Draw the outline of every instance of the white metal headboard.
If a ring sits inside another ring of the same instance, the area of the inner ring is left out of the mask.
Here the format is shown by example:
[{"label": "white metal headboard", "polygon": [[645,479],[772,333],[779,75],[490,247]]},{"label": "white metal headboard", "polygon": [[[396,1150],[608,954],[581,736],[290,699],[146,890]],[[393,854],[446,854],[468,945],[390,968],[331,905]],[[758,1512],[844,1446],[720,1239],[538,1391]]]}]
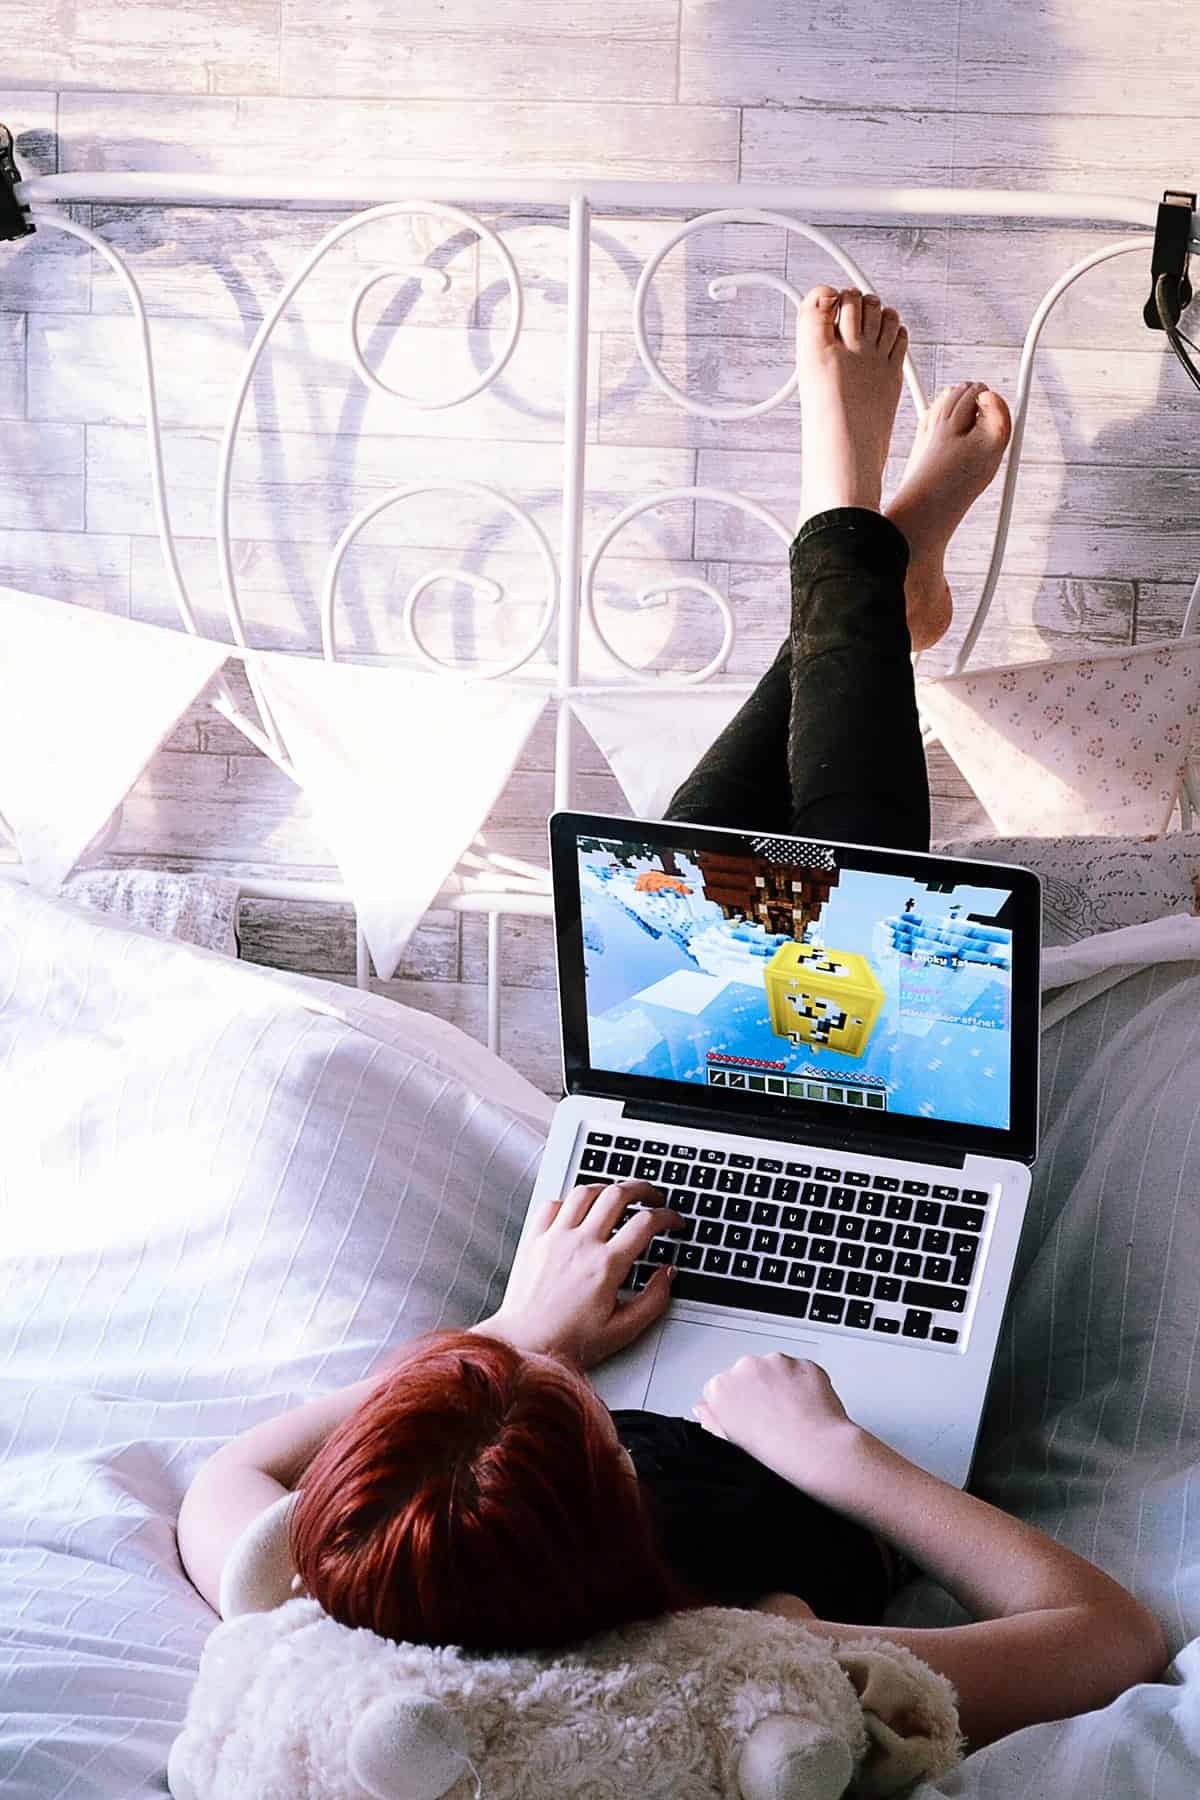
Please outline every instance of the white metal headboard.
[{"label": "white metal headboard", "polygon": [[[964,667],[984,625],[1001,571],[1015,495],[1036,350],[1050,312],[1069,287],[1092,267],[1118,256],[1149,253],[1158,206],[1117,196],[1080,198],[1044,192],[628,182],[506,181],[433,171],[398,182],[223,178],[164,173],[43,175],[17,184],[15,194],[36,225],[76,236],[104,258],[124,285],[138,323],[143,361],[146,419],[157,525],[178,609],[188,631],[199,630],[176,551],[166,489],[149,322],[137,278],[120,253],[64,210],[72,203],[289,207],[347,211],[302,261],[254,336],[223,432],[216,495],[215,530],[223,594],[236,654],[249,647],[229,542],[230,477],[239,427],[258,361],[288,303],[328,251],[355,231],[379,219],[416,212],[480,234],[500,256],[514,306],[505,344],[491,366],[465,389],[444,399],[416,400],[393,389],[367,364],[357,332],[361,306],[381,279],[418,277],[426,287],[446,284],[446,275],[426,263],[376,271],[361,281],[346,306],[349,359],[367,385],[410,408],[441,410],[469,401],[500,375],[520,339],[525,308],[520,274],[500,236],[456,201],[563,207],[568,229],[562,520],[558,558],[528,510],[497,489],[462,480],[397,486],[359,511],[346,525],[328,557],[319,608],[322,655],[337,659],[337,580],[347,549],[385,507],[430,488],[487,496],[527,530],[545,567],[546,595],[534,636],[519,655],[469,678],[512,680],[544,644],[557,617],[557,640],[549,691],[557,707],[554,786],[556,808],[572,803],[571,700],[643,684],[658,693],[695,689],[722,671],[736,637],[735,617],[724,595],[697,578],[672,579],[669,588],[702,590],[717,607],[724,627],[722,647],[703,669],[666,681],[624,660],[604,635],[594,610],[593,587],[598,560],[621,531],[643,512],[675,498],[717,502],[740,509],[777,536],[785,555],[795,533],[766,508],[730,489],[698,486],[656,490],[622,510],[584,556],[582,537],[586,443],[591,227],[597,209],[690,214],[643,266],[633,298],[632,327],[639,356],[652,383],[683,410],[707,419],[732,421],[763,415],[790,398],[796,377],[754,405],[711,405],[688,397],[660,369],[645,335],[645,302],[656,272],[667,252],[693,232],[727,222],[769,224],[800,235],[828,254],[850,283],[870,291],[871,279],[830,235],[803,220],[823,214],[872,222],[891,217],[1041,219],[1077,225],[1137,225],[1139,234],[1104,246],[1068,267],[1039,301],[1025,336],[1014,400],[1012,438],[991,555],[982,591],[953,666]],[[522,860],[487,851],[464,858],[461,873],[434,902],[441,907],[488,914],[488,1043],[500,1046],[500,922],[506,913],[550,913],[547,872]],[[294,778],[280,734],[248,661],[245,668],[262,722],[247,717],[222,677],[213,704],[269,757]],[[415,654],[434,668],[450,668],[429,653],[416,628],[415,607],[426,586],[449,572],[480,596],[501,597],[501,587],[475,574],[436,567],[411,586],[402,620]],[[583,616],[630,678],[618,688],[580,680],[579,625]],[[786,279],[768,271],[750,270],[710,281],[710,298],[722,302],[752,288],[772,288],[798,306],[802,296]],[[318,882],[247,880],[245,897],[346,900],[344,889]],[[928,404],[910,357],[904,375],[919,416]],[[1183,634],[1192,631],[1200,605],[1199,575],[1183,618]],[[358,985],[369,986],[369,962],[361,932],[357,934]],[[1185,828],[1200,798],[1190,773],[1182,805]]]}]

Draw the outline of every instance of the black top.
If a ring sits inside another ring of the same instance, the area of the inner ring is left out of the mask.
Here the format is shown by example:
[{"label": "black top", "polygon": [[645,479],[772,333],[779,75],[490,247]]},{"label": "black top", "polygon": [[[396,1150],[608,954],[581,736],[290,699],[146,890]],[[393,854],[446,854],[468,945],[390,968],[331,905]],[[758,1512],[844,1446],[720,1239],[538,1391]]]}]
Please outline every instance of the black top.
[{"label": "black top", "polygon": [[791,1485],[746,1452],[691,1421],[635,1410],[617,1410],[611,1414],[621,1441],[631,1457],[658,1524],[666,1558],[679,1577],[718,1606],[749,1607],[770,1591],[798,1595],[819,1618],[852,1624],[878,1624],[895,1585],[894,1564],[871,1533]]}]

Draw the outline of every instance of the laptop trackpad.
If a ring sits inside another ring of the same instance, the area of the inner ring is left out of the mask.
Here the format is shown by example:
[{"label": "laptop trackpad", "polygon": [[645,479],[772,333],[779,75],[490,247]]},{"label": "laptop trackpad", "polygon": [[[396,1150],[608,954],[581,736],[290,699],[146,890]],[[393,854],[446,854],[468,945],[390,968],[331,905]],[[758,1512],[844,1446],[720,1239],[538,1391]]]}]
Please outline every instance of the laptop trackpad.
[{"label": "laptop trackpad", "polygon": [[680,1322],[667,1322],[663,1327],[649,1389],[644,1404],[647,1410],[688,1418],[707,1381],[732,1366],[743,1356],[765,1355],[776,1349],[799,1358],[821,1361],[821,1342],[818,1334],[785,1334],[778,1330],[729,1329],[713,1324],[697,1325]]}]

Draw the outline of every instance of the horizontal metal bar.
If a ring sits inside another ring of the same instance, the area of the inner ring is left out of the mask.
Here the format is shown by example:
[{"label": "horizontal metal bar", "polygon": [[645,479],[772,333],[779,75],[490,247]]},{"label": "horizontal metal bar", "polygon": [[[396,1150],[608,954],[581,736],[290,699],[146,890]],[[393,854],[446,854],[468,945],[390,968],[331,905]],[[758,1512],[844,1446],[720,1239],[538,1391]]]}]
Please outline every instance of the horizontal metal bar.
[{"label": "horizontal metal bar", "polygon": [[83,172],[32,177],[16,185],[15,195],[23,204],[63,204],[89,201],[236,206],[254,205],[308,208],[379,203],[408,197],[566,205],[581,196],[594,208],[623,206],[670,211],[717,208],[794,208],[810,214],[903,214],[920,216],[1042,218],[1093,225],[1107,221],[1156,227],[1158,202],[1110,194],[1065,194],[1039,190],[809,186],[795,184],[598,181],[594,183],[548,179],[500,179],[449,173],[443,167],[386,177],[364,175],[334,180],[305,175],[209,175],[166,170],[139,172]]}]

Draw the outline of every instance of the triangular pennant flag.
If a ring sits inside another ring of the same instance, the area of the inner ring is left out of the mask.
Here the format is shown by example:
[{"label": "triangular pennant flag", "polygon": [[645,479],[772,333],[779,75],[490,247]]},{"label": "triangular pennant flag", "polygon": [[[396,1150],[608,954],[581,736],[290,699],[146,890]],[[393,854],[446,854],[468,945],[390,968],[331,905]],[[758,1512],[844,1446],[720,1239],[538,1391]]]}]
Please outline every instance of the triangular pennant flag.
[{"label": "triangular pennant flag", "polygon": [[1097,652],[1088,658],[1042,662],[960,674],[917,682],[919,708],[1003,835],[1161,835],[1166,829],[1180,786],[1200,700],[1200,638],[1190,637],[1134,649]]},{"label": "triangular pennant flag", "polygon": [[676,690],[658,694],[652,688],[642,687],[627,693],[572,698],[572,709],[600,748],[636,817],[659,820],[678,787],[748,697],[748,690],[731,692],[726,688]]},{"label": "triangular pennant flag", "polygon": [[380,978],[390,978],[414,929],[501,793],[545,704],[545,696],[489,682],[466,684],[451,677],[261,653],[253,664],[319,828],[334,853]]},{"label": "triangular pennant flag", "polygon": [[161,743],[228,657],[228,647],[187,633],[118,618],[106,613],[0,586],[0,812],[12,830],[30,883],[47,891],[57,890],[79,857],[129,791]]}]

